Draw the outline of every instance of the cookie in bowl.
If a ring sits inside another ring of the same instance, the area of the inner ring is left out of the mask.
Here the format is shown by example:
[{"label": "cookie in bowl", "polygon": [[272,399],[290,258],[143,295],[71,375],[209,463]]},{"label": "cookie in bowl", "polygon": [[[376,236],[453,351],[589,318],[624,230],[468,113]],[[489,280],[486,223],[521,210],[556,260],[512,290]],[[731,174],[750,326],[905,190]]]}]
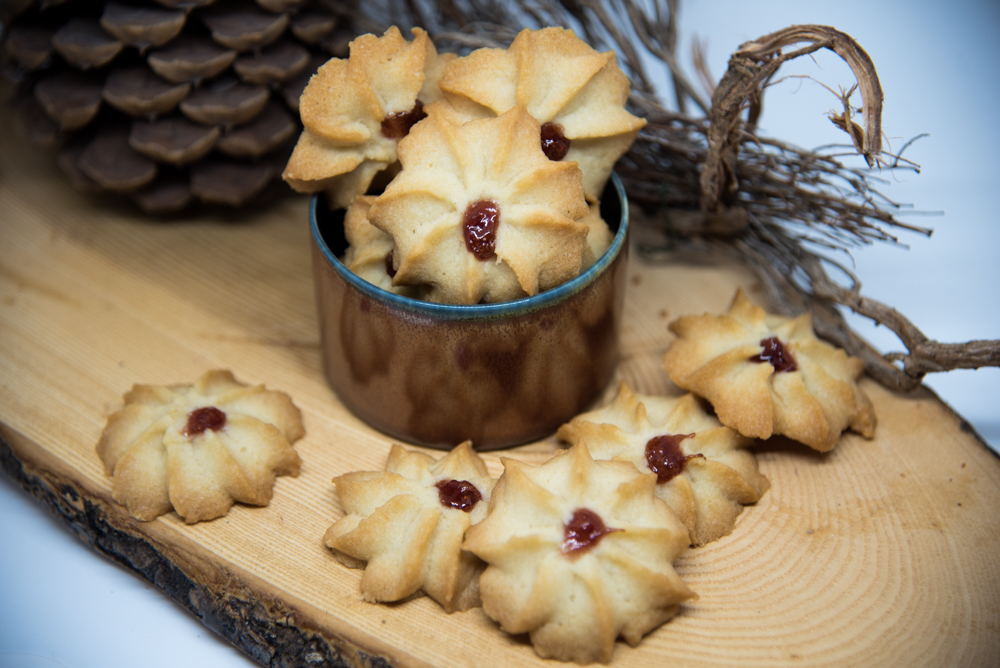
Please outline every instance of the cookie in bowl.
[{"label": "cookie in bowl", "polygon": [[617,160],[629,149],[646,122],[625,109],[631,83],[618,67],[614,52],[598,52],[568,29],[549,27],[539,30],[523,29],[507,49],[483,48],[448,63],[438,84],[448,103],[468,115],[501,115],[516,106],[522,106],[540,124],[540,139],[546,154],[551,160],[576,162],[584,173],[584,189],[588,201],[598,201]]},{"label": "cookie in bowl", "polygon": [[590,266],[568,281],[532,296],[505,302],[477,304],[443,304],[393,293],[355,274],[341,261],[347,249],[343,210],[331,210],[323,197],[313,197],[310,208],[313,266],[324,369],[328,382],[344,405],[372,427],[404,442],[447,450],[470,438],[478,450],[512,447],[553,434],[559,426],[588,408],[609,384],[620,356],[618,338],[623,314],[629,247],[628,203],[620,180],[613,175],[600,202],[600,214],[612,236],[607,248]]},{"label": "cookie in bowl", "polygon": [[400,172],[372,204],[368,216],[370,223],[393,238],[395,245],[392,285],[428,285],[427,300],[452,304],[494,303],[532,296],[568,281],[580,273],[589,227],[578,221],[590,212],[583,194],[582,173],[574,162],[552,162],[544,154],[539,143],[539,125],[523,107],[514,107],[500,116],[456,124],[430,106],[427,117],[399,144]]},{"label": "cookie in bowl", "polygon": [[449,54],[439,55],[424,29],[413,28],[413,41],[407,41],[395,25],[382,36],[362,35],[351,42],[349,59],[333,58],[319,68],[310,80],[298,103],[304,129],[284,170],[283,179],[298,192],[327,191],[335,207],[348,207],[357,195],[364,195],[376,175],[396,162],[396,146],[414,124],[424,117],[423,106],[440,98],[437,82],[445,63],[454,56]]},{"label": "cookie in bowl", "polygon": [[370,208],[377,198],[373,196],[358,195],[347,210],[344,219],[344,233],[348,246],[343,257],[343,264],[358,276],[378,287],[407,297],[422,298],[422,286],[393,285],[395,246],[392,237],[371,224],[368,219]]}]

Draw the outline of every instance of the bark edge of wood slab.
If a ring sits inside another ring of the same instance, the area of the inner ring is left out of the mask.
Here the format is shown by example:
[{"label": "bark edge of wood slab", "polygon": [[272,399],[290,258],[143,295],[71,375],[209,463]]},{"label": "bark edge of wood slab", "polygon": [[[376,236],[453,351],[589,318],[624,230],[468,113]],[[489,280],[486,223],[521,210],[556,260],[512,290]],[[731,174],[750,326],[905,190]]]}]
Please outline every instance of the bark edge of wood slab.
[{"label": "bark edge of wood slab", "polygon": [[161,545],[125,526],[131,521],[109,507],[105,500],[92,497],[58,473],[46,470],[19,456],[12,444],[24,437],[0,424],[0,470],[44,507],[90,547],[150,583],[194,616],[205,626],[263,666],[320,666],[334,668],[390,668],[391,661],[342,638],[327,636],[305,624],[298,626],[294,609],[277,601],[254,600],[253,590],[241,574],[231,573],[224,583],[199,583],[166,556]]}]

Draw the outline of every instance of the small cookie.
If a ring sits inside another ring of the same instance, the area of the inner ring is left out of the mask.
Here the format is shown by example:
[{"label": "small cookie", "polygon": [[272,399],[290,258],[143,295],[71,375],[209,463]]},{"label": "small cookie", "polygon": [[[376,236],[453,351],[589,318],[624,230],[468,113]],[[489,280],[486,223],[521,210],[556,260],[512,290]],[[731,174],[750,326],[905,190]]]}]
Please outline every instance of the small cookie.
[{"label": "small cookie", "polygon": [[757,502],[769,486],[768,480],[759,473],[756,458],[746,448],[752,444],[751,440],[724,426],[702,409],[693,394],[676,397],[656,397],[635,394],[623,381],[613,402],[604,408],[579,415],[559,429],[558,438],[571,444],[585,439],[594,458],[631,462],[639,471],[657,473],[656,495],[667,503],[689,530],[691,545],[700,546],[731,533],[744,505]]},{"label": "small cookie", "polygon": [[809,312],[793,319],[769,314],[749,300],[742,290],[738,290],[729,311],[722,315],[683,316],[670,324],[669,329],[678,336],[665,355],[664,365],[674,384],[709,399],[722,423],[749,437],[765,439],[780,433],[823,453],[835,447],[845,429],[849,428],[869,438],[875,434],[876,418],[872,403],[856,383],[864,368],[862,361],[816,338]]},{"label": "small cookie", "polygon": [[601,216],[599,202],[589,203],[589,211],[579,222],[586,224],[588,228],[587,244],[584,250],[581,271],[588,269],[601,258],[611,245],[615,235]]},{"label": "small cookie", "polygon": [[420,287],[406,285],[394,286],[392,280],[396,272],[393,267],[394,244],[391,237],[372,225],[368,220],[368,211],[377,198],[373,196],[358,196],[350,206],[345,214],[344,225],[345,236],[349,245],[342,261],[348,269],[373,285],[394,293],[413,298],[420,298]]},{"label": "small cookie", "polygon": [[543,154],[538,141],[539,124],[518,106],[498,117],[475,120],[456,126],[433,104],[427,108],[428,116],[399,143],[400,172],[368,211],[370,222],[395,240],[393,285],[427,285],[430,301],[458,304],[505,301],[536,294],[579,275],[588,227],[577,221],[589,212],[583,194],[581,172],[574,162],[552,162]]},{"label": "small cookie", "polygon": [[384,471],[352,472],[334,479],[340,502],[346,514],[326,531],[324,541],[347,566],[365,568],[361,581],[362,596],[369,601],[399,601],[421,590],[438,602],[449,613],[479,606],[478,580],[483,564],[474,556],[460,549],[466,530],[485,516],[494,483],[481,459],[466,440],[437,462],[421,452],[409,452],[398,445],[393,445]]},{"label": "small cookie", "polygon": [[672,564],[688,545],[687,531],[667,505],[654,495],[656,476],[640,473],[628,462],[594,461],[583,441],[538,466],[503,458],[505,470],[494,489],[487,518],[469,529],[463,547],[489,563],[479,580],[484,612],[511,634],[528,633],[538,656],[582,663],[610,661],[618,635],[635,647],[644,635],[674,616],[680,603],[695,596],[676,573]]},{"label": "small cookie", "polygon": [[237,382],[230,371],[216,370],[205,373],[193,384],[164,386],[135,385],[124,396],[124,407],[109,416],[96,450],[112,479],[112,496],[136,518],[147,522],[173,509],[188,523],[212,519],[226,514],[234,501],[265,506],[270,500],[276,475],[298,475],[301,460],[290,445],[304,435],[300,413],[287,394]]},{"label": "small cookie", "polygon": [[570,31],[556,26],[538,30],[522,29],[508,49],[484,48],[448,63],[439,85],[449,103],[469,114],[502,114],[515,106],[523,106],[540,125],[539,137],[550,159],[578,162],[584,174],[584,190],[589,201],[597,201],[616,161],[629,149],[646,121],[625,110],[630,88],[629,80],[619,69],[613,51],[599,53]]},{"label": "small cookie", "polygon": [[414,41],[408,42],[394,25],[381,37],[362,35],[351,42],[349,59],[332,58],[313,75],[300,98],[299,109],[304,129],[282,176],[293,189],[302,192],[328,191],[333,208],[347,208],[357,196],[365,193],[376,174],[396,161],[396,144],[424,115],[423,106],[442,98],[436,83],[446,62],[455,56],[439,56],[426,32],[419,28],[413,28]]}]

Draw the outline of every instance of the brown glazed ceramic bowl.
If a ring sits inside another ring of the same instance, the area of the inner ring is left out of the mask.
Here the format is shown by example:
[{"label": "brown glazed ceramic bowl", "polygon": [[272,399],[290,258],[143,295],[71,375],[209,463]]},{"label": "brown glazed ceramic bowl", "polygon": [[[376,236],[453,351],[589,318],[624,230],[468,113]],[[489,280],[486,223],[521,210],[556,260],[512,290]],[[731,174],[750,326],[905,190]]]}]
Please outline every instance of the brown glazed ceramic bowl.
[{"label": "brown glazed ceramic bowl", "polygon": [[627,199],[620,180],[614,174],[603,197],[601,215],[616,234],[609,249],[591,268],[569,282],[529,298],[504,303],[475,305],[442,305],[399,296],[372,285],[351,272],[339,260],[347,246],[343,231],[343,211],[329,211],[322,197],[313,197],[310,208],[313,260],[324,367],[328,381],[345,406],[376,429],[407,442],[446,450],[469,438],[478,450],[504,448],[543,438],[590,405],[608,384],[619,358],[618,341],[626,280],[628,221]]}]

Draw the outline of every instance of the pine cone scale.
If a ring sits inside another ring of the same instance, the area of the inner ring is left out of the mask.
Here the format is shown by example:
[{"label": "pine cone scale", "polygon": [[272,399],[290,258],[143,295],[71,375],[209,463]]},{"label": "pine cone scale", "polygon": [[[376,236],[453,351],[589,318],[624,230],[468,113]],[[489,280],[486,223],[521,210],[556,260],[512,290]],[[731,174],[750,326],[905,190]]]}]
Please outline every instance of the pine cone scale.
[{"label": "pine cone scale", "polygon": [[100,24],[104,30],[124,43],[137,47],[141,52],[150,47],[157,47],[165,45],[180,34],[186,22],[186,13],[181,11],[153,8],[141,8],[112,2],[107,4],[101,17]]},{"label": "pine cone scale", "polygon": [[129,138],[130,146],[141,153],[154,160],[175,165],[181,165],[193,162],[208,154],[215,145],[221,135],[220,129],[216,126],[208,127],[193,123],[182,117],[174,117],[155,121],[133,121]]},{"label": "pine cone scale", "polygon": [[170,84],[154,74],[149,68],[144,66],[112,71],[104,82],[103,99],[114,107],[134,118],[151,118],[171,112],[187,97],[192,87],[190,83]]}]

